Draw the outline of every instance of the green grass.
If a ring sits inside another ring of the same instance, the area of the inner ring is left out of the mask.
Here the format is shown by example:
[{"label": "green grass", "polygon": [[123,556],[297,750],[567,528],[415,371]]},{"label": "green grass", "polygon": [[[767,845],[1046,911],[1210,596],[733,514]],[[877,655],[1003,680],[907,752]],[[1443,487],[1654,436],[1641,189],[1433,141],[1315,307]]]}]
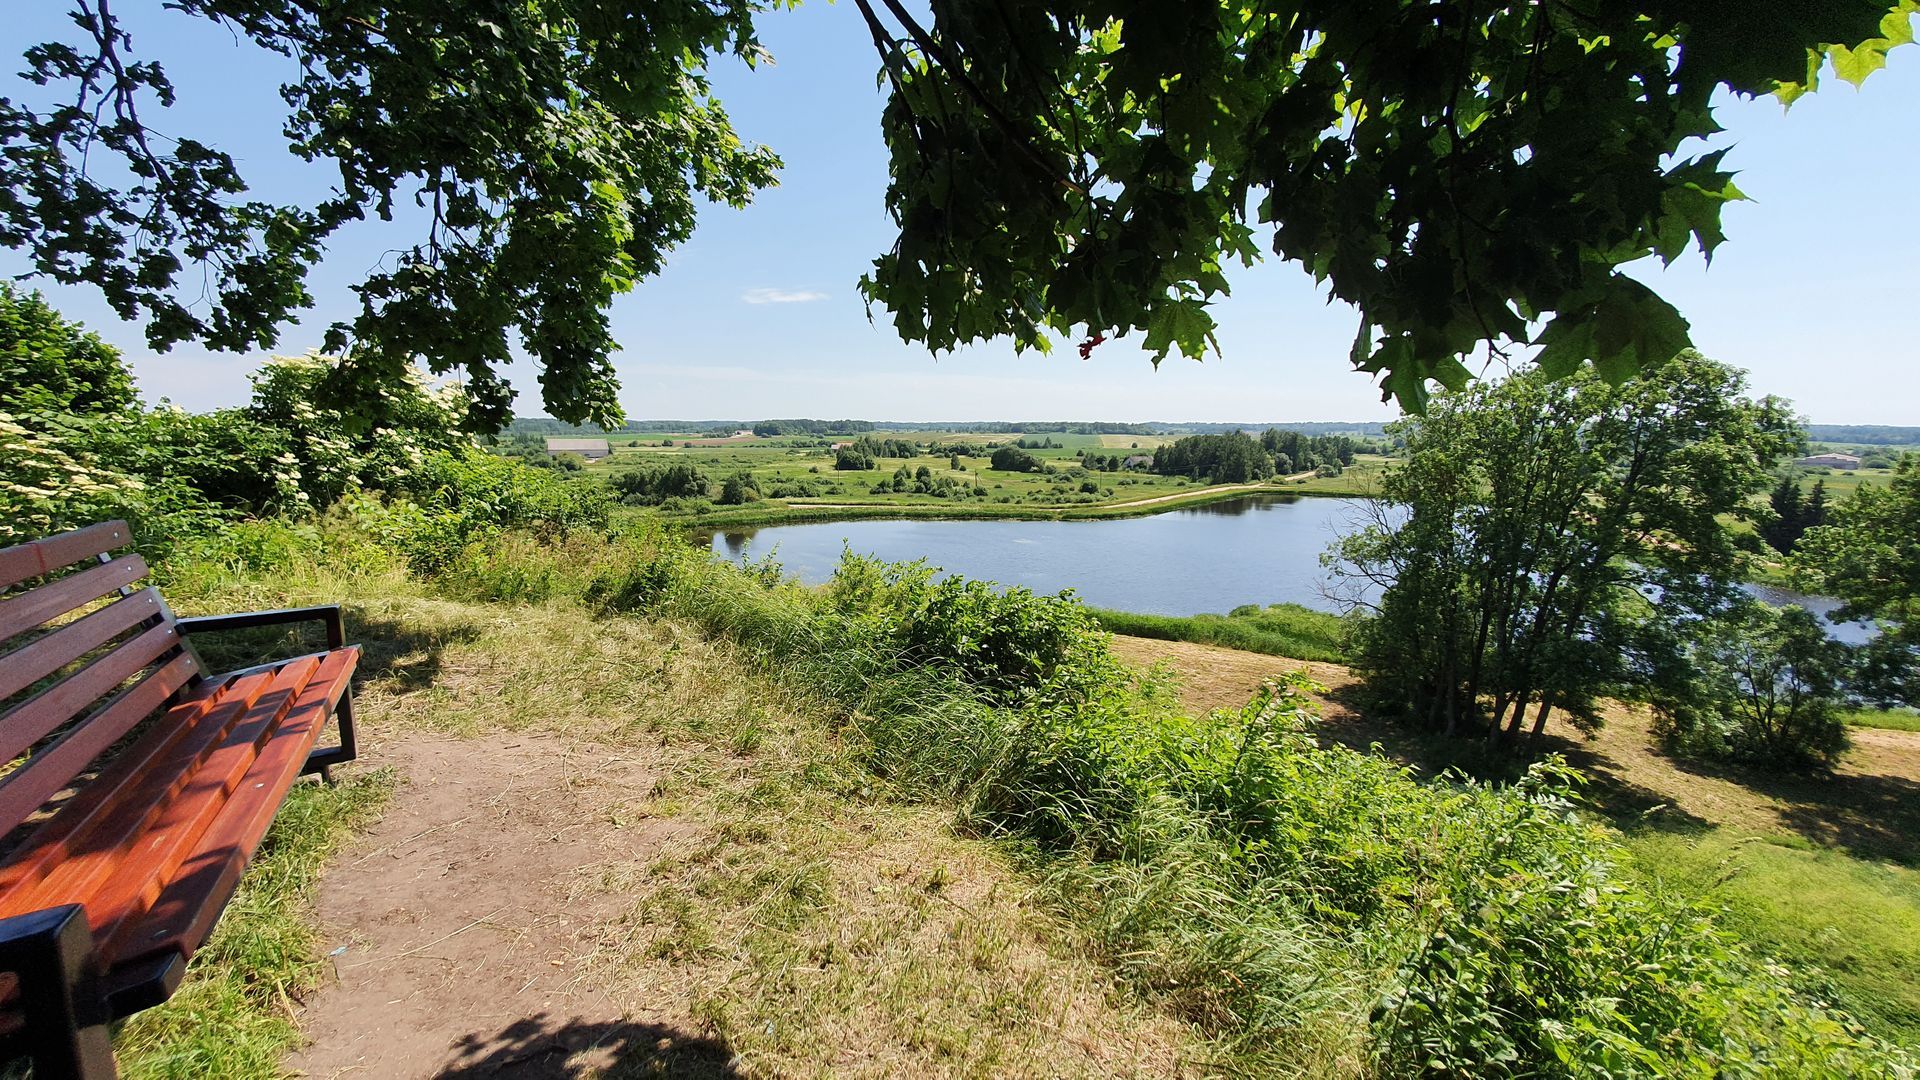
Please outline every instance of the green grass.
[{"label": "green grass", "polygon": [[385,770],[360,772],[333,786],[304,782],[294,787],[209,941],[196,955],[180,988],[167,1003],[132,1017],[117,1030],[114,1041],[120,1069],[126,1077],[182,1078],[278,1076],[283,1056],[301,1041],[290,1003],[318,985],[323,968],[310,915],[315,880],[327,859],[352,833],[375,817],[393,789],[393,776]]},{"label": "green grass", "polygon": [[1849,726],[1906,731],[1920,731],[1920,713],[1912,710],[1889,710],[1866,708],[1844,710],[1843,719]]},{"label": "green grass", "polygon": [[[1080,450],[1112,455],[1148,451],[1164,440],[1147,436],[1045,435],[1062,446],[1028,451],[1052,467],[1051,473],[1010,473],[991,470],[985,456],[962,457],[960,471],[953,470],[950,454],[936,450],[909,459],[881,459],[875,469],[843,472],[833,469],[833,454],[812,439],[785,437],[718,446],[686,446],[678,435],[673,447],[658,446],[661,436],[632,447],[624,437],[613,440],[613,456],[587,466],[587,473],[602,475],[675,463],[694,464],[715,484],[734,472],[748,472],[768,495],[779,485],[805,482],[818,493],[794,499],[769,499],[739,508],[723,508],[674,518],[700,525],[766,525],[801,520],[839,520],[876,515],[875,507],[903,516],[922,515],[970,519],[1137,516],[1177,507],[1173,503],[1127,508],[1138,500],[1194,493],[1196,502],[1234,496],[1202,493],[1205,482],[1134,471],[1083,470],[1076,455]],[[1386,459],[1363,455],[1342,476],[1282,479],[1271,485],[1275,491],[1299,495],[1355,496],[1371,493]],[[872,491],[903,465],[911,472],[925,466],[935,477],[948,477],[964,485],[966,493],[949,497]],[[1014,437],[923,431],[887,433],[887,437],[922,443],[1011,443]],[[1088,480],[1099,486],[1092,493],[1080,489]],[[808,508],[807,503],[835,504],[831,507]]]},{"label": "green grass", "polygon": [[1721,827],[1698,837],[1648,831],[1631,835],[1626,843],[1642,872],[1683,893],[1704,894],[1726,906],[1724,924],[1796,970],[1807,989],[1836,1002],[1877,1031],[1913,1047],[1920,1040],[1920,888],[1920,870],[1854,857],[1834,850],[1789,846],[1751,838]]},{"label": "green grass", "polygon": [[1264,608],[1248,605],[1225,615],[1204,614],[1190,617],[1167,616],[1092,609],[1093,613],[1108,632],[1139,637],[1206,644],[1309,661],[1346,662],[1345,625],[1340,617],[1294,604],[1279,604]]}]

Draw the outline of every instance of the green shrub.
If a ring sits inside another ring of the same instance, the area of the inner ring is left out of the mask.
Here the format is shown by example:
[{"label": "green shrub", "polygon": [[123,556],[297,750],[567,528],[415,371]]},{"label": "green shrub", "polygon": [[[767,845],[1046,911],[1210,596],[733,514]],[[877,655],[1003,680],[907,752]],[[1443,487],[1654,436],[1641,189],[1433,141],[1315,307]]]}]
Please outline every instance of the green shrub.
[{"label": "green shrub", "polygon": [[1841,708],[1850,659],[1847,647],[1831,639],[1813,614],[1796,607],[1777,609],[1755,602],[1690,627],[1679,657],[1679,671],[1667,677],[1654,697],[1656,733],[1670,750],[1686,756],[1733,759],[1761,768],[1785,771],[1830,766],[1849,745]]},{"label": "green shrub", "polygon": [[294,501],[318,511],[352,488],[413,493],[434,479],[421,474],[436,455],[462,455],[473,444],[463,429],[468,409],[465,394],[453,385],[435,385],[422,370],[408,368],[402,385],[381,394],[377,401],[357,401],[352,417],[322,404],[340,363],[335,358],[311,355],[299,357],[276,357],[252,375],[252,395],[245,417],[282,435],[285,441],[284,460],[254,462],[261,470],[279,472],[291,481]]},{"label": "green shrub", "polygon": [[551,470],[537,469],[469,447],[426,457],[412,480],[413,497],[381,501],[359,495],[345,500],[382,541],[401,553],[415,571],[426,574],[440,573],[455,564],[469,544],[511,530],[521,530],[543,540],[556,540],[576,530],[605,531],[613,503],[605,486],[594,480],[566,477]]},{"label": "green shrub", "polygon": [[161,560],[179,543],[220,527],[231,515],[212,505],[178,476],[141,476],[120,466],[140,440],[138,414],[87,416],[65,413],[42,413],[27,423],[0,412],[0,546],[16,544],[113,518],[128,519],[139,545],[151,559]]}]

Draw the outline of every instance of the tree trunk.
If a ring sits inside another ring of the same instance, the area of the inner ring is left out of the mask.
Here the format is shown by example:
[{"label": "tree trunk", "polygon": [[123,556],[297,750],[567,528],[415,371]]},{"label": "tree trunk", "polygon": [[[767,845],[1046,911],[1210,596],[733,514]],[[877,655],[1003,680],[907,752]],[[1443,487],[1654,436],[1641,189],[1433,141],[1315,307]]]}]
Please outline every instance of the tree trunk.
[{"label": "tree trunk", "polygon": [[1543,694],[1529,737],[1530,744],[1537,744],[1542,736],[1547,719],[1552,708],[1553,694]]}]

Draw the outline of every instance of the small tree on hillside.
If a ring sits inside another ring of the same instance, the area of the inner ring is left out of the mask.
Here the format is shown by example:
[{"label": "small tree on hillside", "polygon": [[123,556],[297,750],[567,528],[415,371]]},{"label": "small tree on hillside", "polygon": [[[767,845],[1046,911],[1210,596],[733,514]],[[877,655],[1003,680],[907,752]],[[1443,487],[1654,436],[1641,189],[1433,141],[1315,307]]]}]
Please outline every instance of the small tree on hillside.
[{"label": "small tree on hillside", "polygon": [[1038,458],[1015,446],[1003,446],[992,453],[990,460],[990,468],[996,471],[1013,472],[1040,472],[1044,466]]},{"label": "small tree on hillside", "polygon": [[875,457],[858,447],[842,447],[835,451],[834,469],[841,471],[859,471],[870,470],[875,467]]},{"label": "small tree on hillside", "polygon": [[1497,740],[1516,736],[1530,707],[1536,735],[1556,710],[1582,726],[1599,724],[1598,695],[1643,691],[1629,660],[1644,622],[1708,614],[1733,603],[1746,560],[1733,524],[1760,513],[1750,502],[1800,436],[1785,402],[1746,399],[1742,374],[1689,350],[1617,387],[1588,372],[1558,382],[1535,370],[1437,399],[1428,415],[1401,424],[1408,460],[1386,474],[1370,526],[1337,544],[1329,563],[1350,604],[1377,610],[1361,635],[1356,665],[1380,704],[1441,731],[1474,730]]},{"label": "small tree on hillside", "polygon": [[736,471],[728,476],[723,483],[719,503],[726,505],[739,505],[758,500],[761,496],[761,489],[752,474],[744,471]]},{"label": "small tree on hillside", "polygon": [[1686,630],[1685,642],[1677,652],[1684,673],[1653,694],[1657,734],[1669,749],[1687,756],[1734,759],[1766,770],[1797,770],[1831,765],[1847,747],[1846,727],[1838,714],[1850,662],[1847,647],[1831,639],[1814,615],[1796,606],[1777,610],[1756,602],[1744,604]]}]

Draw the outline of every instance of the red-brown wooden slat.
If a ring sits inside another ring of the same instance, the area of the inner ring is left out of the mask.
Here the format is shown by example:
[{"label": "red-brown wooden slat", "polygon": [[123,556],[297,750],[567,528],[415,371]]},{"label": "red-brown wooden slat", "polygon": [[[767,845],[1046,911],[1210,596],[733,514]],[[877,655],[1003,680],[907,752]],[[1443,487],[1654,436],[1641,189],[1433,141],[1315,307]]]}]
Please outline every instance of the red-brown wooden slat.
[{"label": "red-brown wooden slat", "polygon": [[127,545],[131,542],[131,532],[124,520],[114,520],[0,550],[0,589]]},{"label": "red-brown wooden slat", "polygon": [[105,643],[144,619],[161,615],[164,611],[157,589],[150,587],[95,611],[0,658],[0,700],[7,698]]},{"label": "red-brown wooden slat", "polygon": [[[107,778],[114,787],[100,795],[100,810],[80,829],[63,836],[58,852],[36,842],[35,853],[41,859],[59,853],[37,880],[21,882],[0,899],[0,916],[68,903],[88,904],[88,916],[98,925],[98,913],[92,910],[93,892],[125,863],[125,856],[172,799],[189,784],[203,762],[227,741],[227,735],[275,686],[275,673],[265,672],[235,681],[202,710],[184,704],[169,710],[157,727],[182,726],[182,735],[149,759],[144,769],[113,770]],[[184,713],[184,722],[175,725],[175,713]]]},{"label": "red-brown wooden slat", "polygon": [[94,712],[89,718],[0,782],[0,836],[12,830],[81,772],[93,760],[125,734],[133,725],[160,707],[198,672],[190,656],[182,652]]},{"label": "red-brown wooden slat", "polygon": [[[302,658],[282,666],[256,702],[229,728],[220,744],[192,771],[130,842],[115,844],[103,862],[108,873],[102,876],[87,875],[87,868],[72,869],[85,858],[79,853],[56,869],[39,891],[39,908],[76,900],[84,903],[98,941],[111,937],[123,921],[145,914],[231,796],[240,787],[264,740],[287,714],[319,665],[315,658]],[[83,880],[87,883],[72,893],[58,883],[64,880]]]},{"label": "red-brown wooden slat", "polygon": [[0,601],[0,643],[134,582],[147,574],[147,563],[138,555],[127,555]]},{"label": "red-brown wooden slat", "polygon": [[359,649],[348,647],[330,653],[285,718],[266,738],[242,785],[223,805],[191,856],[147,912],[123,924],[103,946],[114,963],[132,962],[169,949],[189,958],[206,937],[314,747],[327,718],[339,706],[357,662]]},{"label": "red-brown wooden slat", "polygon": [[[0,716],[0,761],[10,761],[51,732],[85,712],[115,688],[161,658],[180,642],[175,626],[164,624],[151,627],[78,671]],[[31,759],[24,768],[34,768]]]},{"label": "red-brown wooden slat", "polygon": [[55,867],[104,843],[99,836],[113,831],[115,818],[131,815],[133,821],[121,823],[122,832],[143,822],[163,799],[170,780],[179,783],[219,743],[229,726],[251,706],[271,681],[271,672],[260,672],[223,684],[213,684],[207,692],[176,705],[139,740],[122,751],[74,797],[61,805],[60,812],[25,839],[0,871],[0,917],[51,906],[38,901],[35,890]]}]

